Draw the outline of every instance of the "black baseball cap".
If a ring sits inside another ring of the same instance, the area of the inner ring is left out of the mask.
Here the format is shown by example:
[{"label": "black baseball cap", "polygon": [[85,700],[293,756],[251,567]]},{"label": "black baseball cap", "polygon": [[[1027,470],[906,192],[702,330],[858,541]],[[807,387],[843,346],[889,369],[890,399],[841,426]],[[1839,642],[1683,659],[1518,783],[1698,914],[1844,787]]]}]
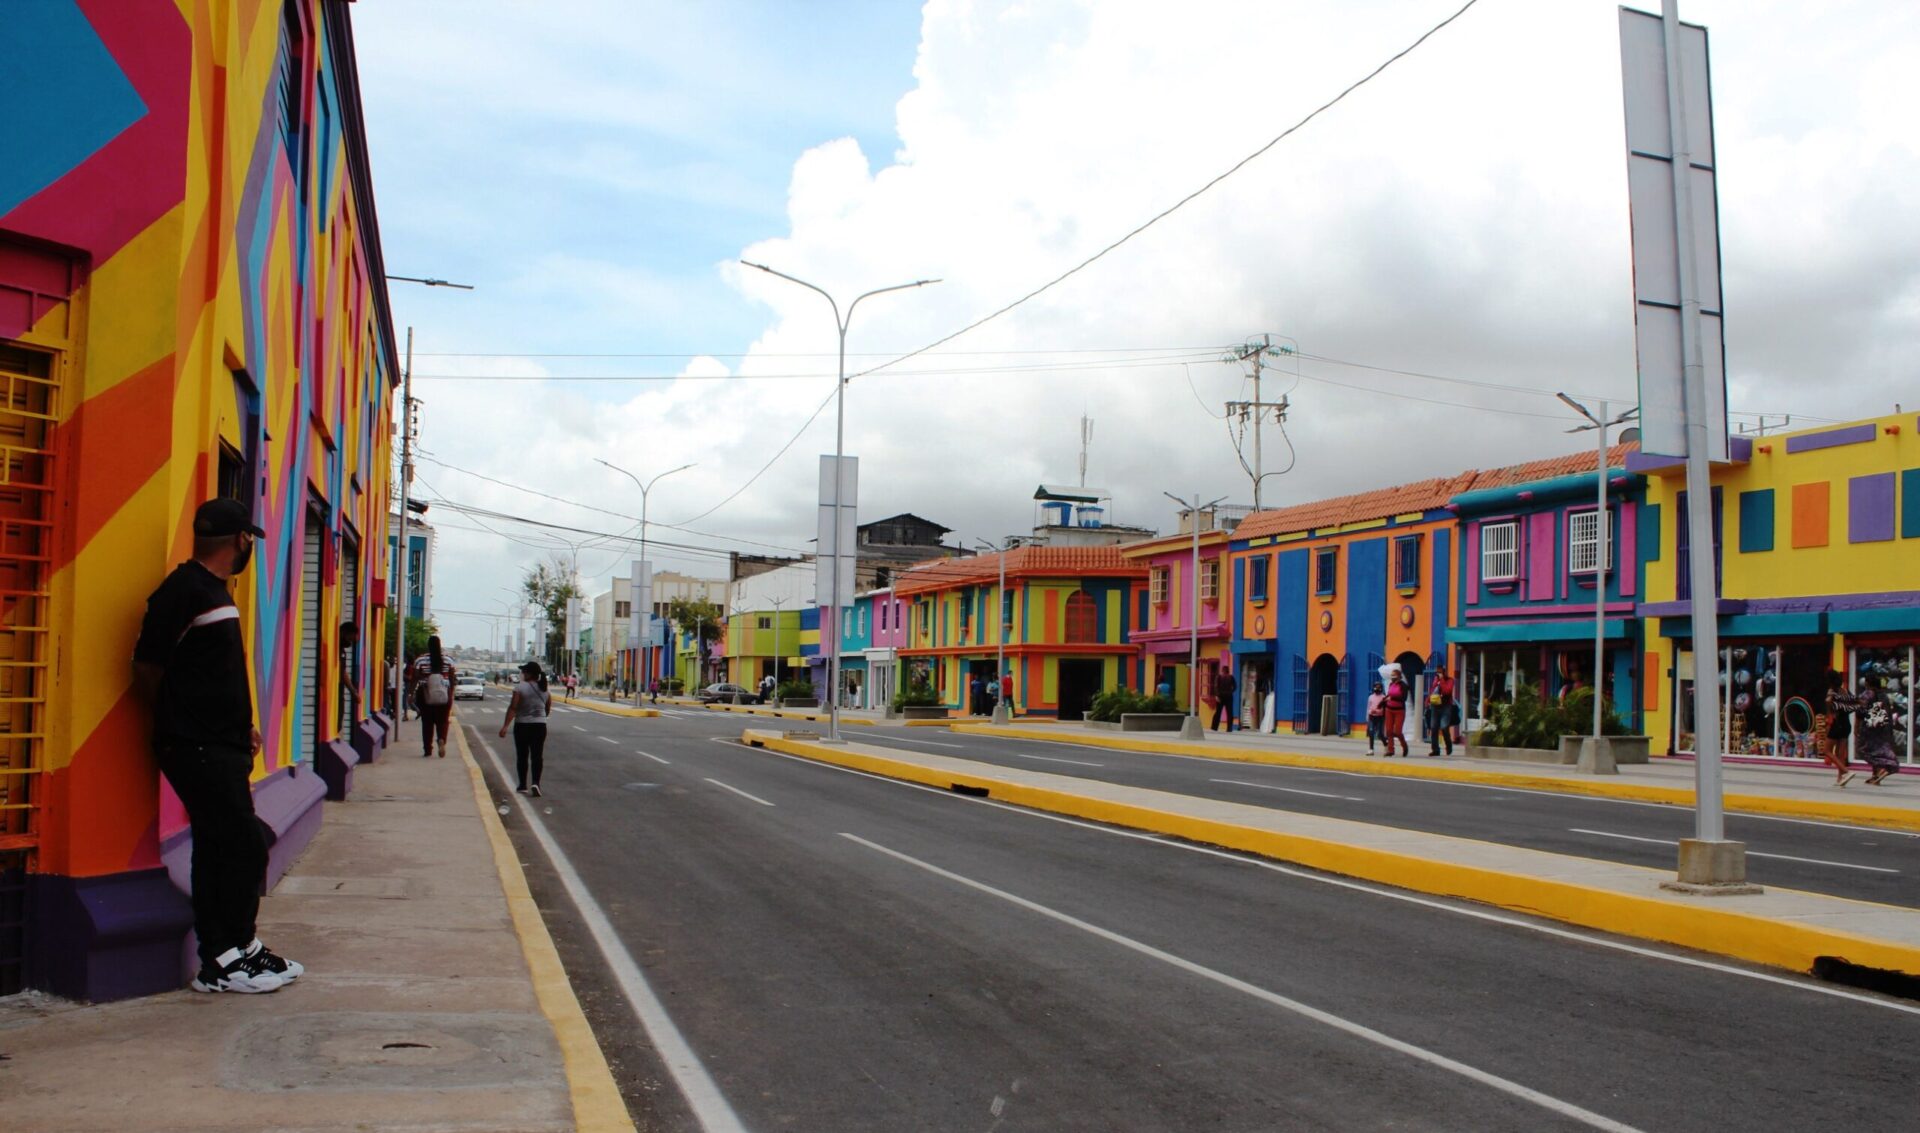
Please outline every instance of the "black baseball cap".
[{"label": "black baseball cap", "polygon": [[248,533],[264,539],[265,531],[253,522],[250,509],[238,500],[223,497],[208,500],[197,508],[192,527],[196,536],[217,537]]},{"label": "black baseball cap", "polygon": [[542,671],[541,667],[536,661],[527,661],[520,666],[520,671],[525,674],[535,677],[540,676]]}]

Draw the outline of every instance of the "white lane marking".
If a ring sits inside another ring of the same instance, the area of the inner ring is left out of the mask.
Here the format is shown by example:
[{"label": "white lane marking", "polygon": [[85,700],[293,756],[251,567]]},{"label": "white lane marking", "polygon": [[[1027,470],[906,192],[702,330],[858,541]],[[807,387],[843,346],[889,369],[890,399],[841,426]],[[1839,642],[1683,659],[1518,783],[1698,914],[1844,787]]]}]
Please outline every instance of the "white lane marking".
[{"label": "white lane marking", "polygon": [[604,742],[617,745],[620,741],[611,737],[602,735],[594,737]]},{"label": "white lane marking", "polygon": [[[1882,873],[1897,874],[1902,871],[1895,869],[1758,851],[1750,849],[1746,851],[1747,856],[1789,861]],[[1676,840],[1643,837],[1581,828],[1568,828],[1572,832],[1638,842],[1665,845],[1678,845]]]},{"label": "white lane marking", "polygon": [[1747,969],[1537,921],[1290,866],[1241,853],[1177,841],[1158,835],[1066,817],[983,798],[961,796],[940,788],[898,780],[872,773],[778,752],[765,752],[803,765],[868,778],[881,783],[1004,810],[1012,814],[1054,822],[1104,834],[1151,843],[1160,847],[1208,856],[1285,875],[1289,877],[1397,901],[1484,922],[1515,928],[1649,959],[1767,983],[1919,1016],[1920,1004],[1912,1005],[1853,991],[1808,979]]},{"label": "white lane marking", "polygon": [[1236,785],[1253,788],[1286,792],[1318,797],[1351,801],[1365,801],[1362,797],[1341,795],[1287,787],[1228,779],[1209,779],[1214,783]]},{"label": "white lane marking", "polygon": [[[554,867],[555,874],[580,913],[611,972],[698,1122],[707,1133],[745,1133],[745,1128],[687,1040],[677,1027],[600,905],[594,899],[582,878],[548,831],[536,807],[520,807],[530,831]],[[474,729],[474,736],[503,782],[508,778],[507,767],[489,742]]]},{"label": "white lane marking", "polygon": [[572,726],[575,730],[585,732],[589,730],[586,727],[576,724]]},{"label": "white lane marking", "polygon": [[1619,1133],[1635,1133],[1635,1128],[1584,1108],[1315,1007],[1001,889],[961,875],[844,831],[841,837],[942,878],[1009,903],[1026,910],[1349,1035],[1447,1071],[1594,1128]]},{"label": "white lane marking", "polygon": [[635,753],[663,765],[671,765],[671,761],[644,751],[639,751],[636,749]]},{"label": "white lane marking", "polygon": [[713,778],[705,778],[704,781],[729,792],[764,806],[772,807],[777,805],[769,801],[758,797],[745,791]]},{"label": "white lane marking", "polygon": [[964,750],[966,745],[935,741],[909,736],[876,736],[868,738],[883,742],[903,742],[916,743]]}]

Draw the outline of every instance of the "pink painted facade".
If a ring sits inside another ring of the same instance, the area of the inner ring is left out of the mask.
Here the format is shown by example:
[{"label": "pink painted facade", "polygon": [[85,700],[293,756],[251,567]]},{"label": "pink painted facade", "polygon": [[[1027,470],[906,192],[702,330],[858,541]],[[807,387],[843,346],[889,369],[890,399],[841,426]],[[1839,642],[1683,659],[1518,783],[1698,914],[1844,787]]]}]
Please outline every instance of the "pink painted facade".
[{"label": "pink painted facade", "polygon": [[[1196,618],[1193,538],[1190,533],[1128,545],[1121,550],[1129,561],[1148,567],[1149,577],[1145,595],[1145,629],[1134,632],[1133,640],[1141,644],[1144,660],[1142,685],[1149,693],[1165,681],[1183,709],[1189,707],[1191,656]],[[1209,697],[1215,676],[1223,669],[1231,669],[1231,604],[1224,560],[1228,537],[1224,531],[1202,531],[1199,542],[1200,595],[1197,614],[1199,665],[1199,692],[1203,702]]]}]

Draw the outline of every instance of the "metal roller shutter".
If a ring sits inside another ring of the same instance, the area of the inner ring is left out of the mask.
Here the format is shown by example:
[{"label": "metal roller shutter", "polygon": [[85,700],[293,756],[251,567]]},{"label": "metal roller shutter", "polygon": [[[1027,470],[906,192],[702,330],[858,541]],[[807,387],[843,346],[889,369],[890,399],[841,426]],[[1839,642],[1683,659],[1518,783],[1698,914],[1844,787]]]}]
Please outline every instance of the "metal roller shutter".
[{"label": "metal roller shutter", "polygon": [[320,713],[319,683],[320,662],[321,551],[323,532],[321,519],[311,510],[307,513],[304,531],[301,584],[301,631],[298,712],[295,734],[298,746],[293,761],[310,761],[315,758],[319,741]]}]

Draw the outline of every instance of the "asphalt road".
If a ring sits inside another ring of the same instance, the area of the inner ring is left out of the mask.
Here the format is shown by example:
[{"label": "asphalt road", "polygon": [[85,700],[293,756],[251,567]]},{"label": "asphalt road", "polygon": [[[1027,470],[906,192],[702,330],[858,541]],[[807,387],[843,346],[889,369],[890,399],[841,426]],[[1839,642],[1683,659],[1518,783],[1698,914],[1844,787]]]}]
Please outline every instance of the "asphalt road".
[{"label": "asphalt road", "polygon": [[[1689,808],[1470,784],[1132,752],[1076,744],[952,734],[940,729],[862,728],[848,732],[862,743],[1102,780],[1135,786],[1665,869],[1675,868],[1678,838],[1693,836],[1693,811]],[[1920,835],[1864,827],[1730,814],[1725,818],[1729,836],[1747,842],[1749,877],[1757,883],[1911,907],[1920,906]]]},{"label": "asphalt road", "polygon": [[511,742],[496,739],[498,695],[489,705],[461,707],[481,760],[584,1003],[643,1128],[669,1130],[1433,1130],[1911,1128],[1920,1006],[1192,847],[868,777],[737,745],[741,720],[694,712],[638,721],[568,710],[555,717],[541,800],[510,793]]}]

